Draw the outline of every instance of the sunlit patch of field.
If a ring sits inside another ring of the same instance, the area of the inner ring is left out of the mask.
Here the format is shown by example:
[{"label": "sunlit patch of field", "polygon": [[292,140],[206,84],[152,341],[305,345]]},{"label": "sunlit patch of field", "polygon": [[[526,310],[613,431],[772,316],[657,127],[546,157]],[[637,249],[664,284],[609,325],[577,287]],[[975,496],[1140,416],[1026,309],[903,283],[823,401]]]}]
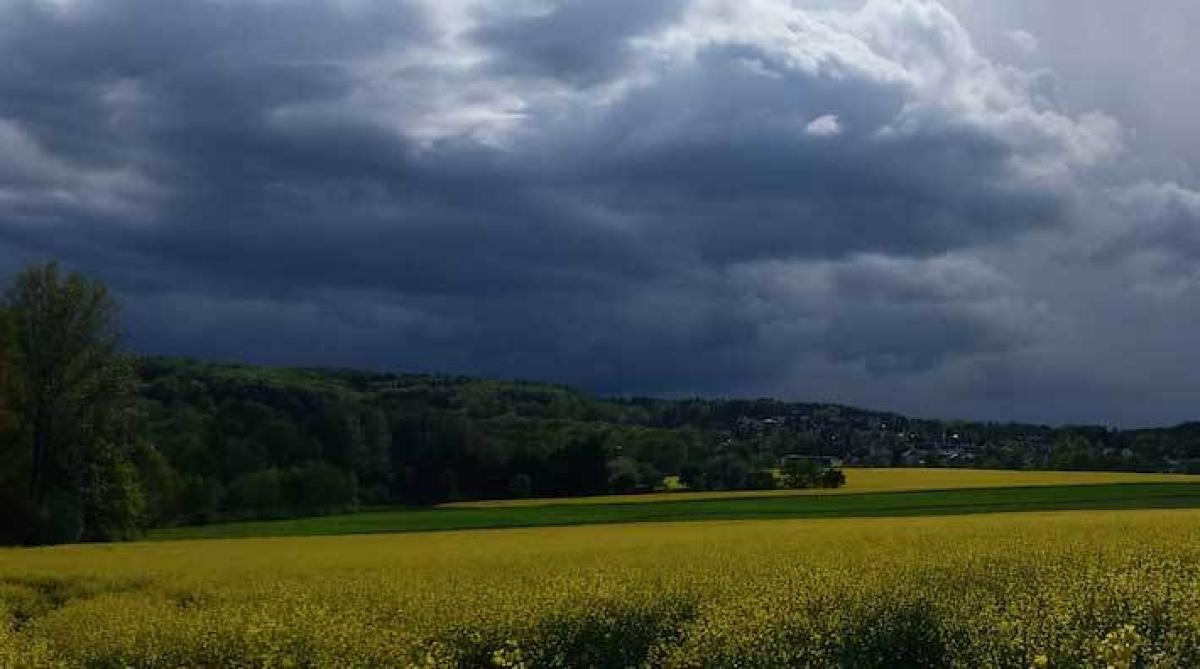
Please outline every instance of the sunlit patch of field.
[{"label": "sunlit patch of field", "polygon": [[198,541],[0,550],[0,666],[639,666],[1012,666],[1200,667],[1200,510],[1040,513],[920,518],[755,521],[621,525],[417,534]]},{"label": "sunlit patch of field", "polygon": [[162,528],[150,532],[149,539],[159,540],[438,531],[650,522],[802,518],[901,517],[1029,511],[1176,508],[1200,508],[1200,480],[1183,483],[1119,483],[1084,485],[1056,485],[869,492],[846,494],[700,498],[683,496],[644,503],[598,503],[593,497],[589,503],[469,507],[395,508],[328,516]]},{"label": "sunlit patch of field", "polygon": [[788,489],[757,491],[707,491],[693,492],[682,489],[652,493],[628,495],[459,502],[441,505],[450,508],[515,507],[560,504],[609,504],[732,498],[779,497],[801,495],[848,494],[856,493],[1036,486],[1087,485],[1122,483],[1174,483],[1200,482],[1200,477],[1181,474],[1150,474],[1115,472],[1022,471],[933,468],[846,468],[845,472],[847,480],[845,487],[837,489],[794,490]]}]

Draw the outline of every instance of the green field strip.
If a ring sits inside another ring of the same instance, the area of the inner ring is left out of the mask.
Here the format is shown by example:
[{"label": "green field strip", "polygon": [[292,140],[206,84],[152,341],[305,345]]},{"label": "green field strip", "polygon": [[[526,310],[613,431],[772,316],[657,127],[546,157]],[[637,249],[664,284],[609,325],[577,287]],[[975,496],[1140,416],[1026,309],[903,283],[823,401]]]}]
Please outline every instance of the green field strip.
[{"label": "green field strip", "polygon": [[1200,508],[1200,485],[1188,483],[1118,484],[1014,487],[761,498],[642,503],[554,505],[532,507],[400,509],[298,519],[239,522],[152,530],[147,537],[151,540],[323,535],[488,529],[622,523],[791,518],[827,518],[927,516],[1040,511]]}]

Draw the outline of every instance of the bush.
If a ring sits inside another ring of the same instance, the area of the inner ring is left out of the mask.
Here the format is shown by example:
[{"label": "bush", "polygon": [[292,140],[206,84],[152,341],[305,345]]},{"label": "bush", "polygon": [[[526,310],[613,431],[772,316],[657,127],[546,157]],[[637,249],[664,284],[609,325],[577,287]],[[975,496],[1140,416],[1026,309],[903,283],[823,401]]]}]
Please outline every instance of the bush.
[{"label": "bush", "polygon": [[106,441],[100,441],[94,447],[84,471],[84,480],[79,489],[79,498],[83,521],[83,539],[90,541],[128,540],[136,536],[144,520],[145,500],[139,482],[138,471],[130,462],[125,449]]},{"label": "bush", "polygon": [[777,481],[774,473],[769,470],[757,470],[750,473],[746,480],[746,488],[756,490],[770,490],[777,488]]},{"label": "bush", "polygon": [[792,458],[785,461],[782,468],[782,472],[785,486],[789,488],[800,489],[817,487],[821,479],[822,469],[815,460],[804,458]]},{"label": "bush", "polygon": [[821,486],[824,488],[840,488],[846,484],[846,478],[844,472],[839,469],[827,469],[821,476]]},{"label": "bush", "polygon": [[523,473],[518,473],[511,478],[508,486],[510,495],[516,498],[527,498],[532,496],[533,484],[531,477],[527,474]]},{"label": "bush", "polygon": [[609,491],[615,493],[627,493],[634,492],[638,486],[638,466],[636,461],[627,457],[621,457],[608,461],[607,466]]}]

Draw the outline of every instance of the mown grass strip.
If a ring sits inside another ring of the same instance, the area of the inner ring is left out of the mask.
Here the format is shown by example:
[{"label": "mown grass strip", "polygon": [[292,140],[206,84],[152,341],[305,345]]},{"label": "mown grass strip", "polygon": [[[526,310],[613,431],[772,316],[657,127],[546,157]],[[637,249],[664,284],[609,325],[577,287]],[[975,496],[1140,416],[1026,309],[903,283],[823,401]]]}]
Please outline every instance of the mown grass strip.
[{"label": "mown grass strip", "polygon": [[620,523],[708,520],[742,520],[780,518],[821,518],[956,515],[1024,511],[1138,509],[1143,508],[1200,508],[1200,483],[1119,484],[1015,487],[746,499],[702,500],[671,502],[541,506],[536,507],[401,509],[299,519],[243,522],[154,530],[148,535],[150,540],[159,540],[269,536],[295,536],[434,531]]},{"label": "mown grass strip", "polygon": [[621,503],[626,504],[748,498],[836,495],[912,491],[1071,485],[1093,485],[1155,483],[1200,483],[1200,476],[1179,474],[1077,471],[1026,471],[937,468],[869,468],[852,467],[844,470],[847,480],[846,486],[838,489],[798,489],[711,491],[674,490],[665,492],[597,496],[468,501],[447,503],[443,507],[474,508],[522,507],[573,504]]}]

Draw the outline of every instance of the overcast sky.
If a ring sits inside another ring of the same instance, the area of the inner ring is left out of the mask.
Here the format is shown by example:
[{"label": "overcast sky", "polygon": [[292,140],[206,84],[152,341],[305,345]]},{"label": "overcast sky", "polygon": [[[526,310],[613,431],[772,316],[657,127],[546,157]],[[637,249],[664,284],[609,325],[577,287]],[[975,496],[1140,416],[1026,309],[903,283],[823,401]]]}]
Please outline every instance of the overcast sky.
[{"label": "overcast sky", "polygon": [[35,259],[54,259],[107,281],[122,299],[128,346],[135,351],[280,364],[349,366],[553,380],[608,394],[759,396],[846,403],[931,417],[1146,425],[1200,419],[1200,93],[1199,3],[1189,0],[870,0],[504,0],[0,0],[0,270],[10,273]]}]

